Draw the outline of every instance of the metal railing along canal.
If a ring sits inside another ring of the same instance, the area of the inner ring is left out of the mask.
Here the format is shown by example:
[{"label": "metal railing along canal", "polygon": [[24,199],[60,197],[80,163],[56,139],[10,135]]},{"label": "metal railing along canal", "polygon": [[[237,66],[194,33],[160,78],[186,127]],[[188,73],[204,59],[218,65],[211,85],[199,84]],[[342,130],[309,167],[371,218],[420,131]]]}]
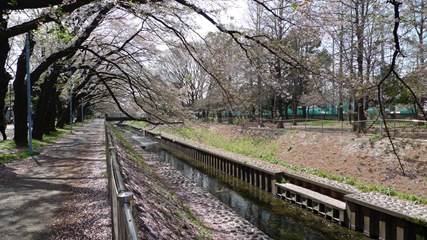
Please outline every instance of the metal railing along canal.
[{"label": "metal railing along canal", "polygon": [[107,175],[108,173],[108,188],[111,206],[111,215],[113,231],[113,239],[120,240],[138,240],[137,228],[132,213],[133,192],[127,190],[124,184],[122,176],[120,171],[120,167],[117,162],[117,155],[114,147],[111,138],[107,125],[105,125],[106,141]]}]

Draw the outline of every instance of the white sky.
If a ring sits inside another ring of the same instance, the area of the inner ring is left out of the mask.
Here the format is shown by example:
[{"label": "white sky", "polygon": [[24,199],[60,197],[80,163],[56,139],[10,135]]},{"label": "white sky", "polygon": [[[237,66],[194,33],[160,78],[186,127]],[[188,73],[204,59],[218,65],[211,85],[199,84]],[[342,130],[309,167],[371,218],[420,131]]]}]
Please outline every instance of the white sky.
[{"label": "white sky", "polygon": [[[233,3],[228,5],[230,5],[230,7],[225,11],[223,11],[217,14],[219,17],[218,22],[226,25],[228,24],[232,24],[237,26],[241,26],[245,25],[245,16],[248,12],[248,8],[247,4],[245,0],[236,0],[231,2]],[[202,28],[199,32],[203,35],[209,32],[213,32],[218,31],[217,28],[205,19],[200,16],[196,17],[196,18]]]},{"label": "white sky", "polygon": [[[219,12],[213,13],[206,13],[211,17],[217,22],[226,26],[230,24],[234,25],[238,31],[241,27],[246,25],[245,22],[246,15],[248,14],[248,8],[246,0],[233,0],[227,2],[227,7],[223,10]],[[216,26],[215,26],[203,17],[196,13],[192,13],[192,19],[195,24],[200,26],[200,29],[195,29],[196,32],[202,36],[206,36],[210,32],[215,32],[219,31]],[[201,39],[195,34],[189,34],[191,35],[186,37],[189,39],[192,37],[193,41],[198,41]],[[164,44],[157,45],[157,49],[163,51],[169,48]],[[210,9],[202,8],[205,10],[209,10]]]}]

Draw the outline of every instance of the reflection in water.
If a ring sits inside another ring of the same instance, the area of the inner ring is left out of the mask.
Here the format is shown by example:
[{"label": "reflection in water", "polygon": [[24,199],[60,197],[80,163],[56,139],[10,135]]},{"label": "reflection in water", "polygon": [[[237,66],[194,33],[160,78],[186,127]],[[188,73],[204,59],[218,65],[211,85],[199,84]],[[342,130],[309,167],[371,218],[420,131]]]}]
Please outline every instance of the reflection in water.
[{"label": "reflection in water", "polygon": [[328,239],[367,239],[364,235],[350,230],[317,216],[312,213],[283,201],[266,192],[248,184],[238,179],[225,174],[211,167],[189,158],[177,152],[160,148],[158,144],[146,144],[150,140],[146,138],[134,137],[139,141],[144,143],[146,150],[156,153],[160,156],[163,161],[171,165],[185,176],[193,181],[199,186],[205,188],[222,202],[227,205],[238,214],[246,219],[256,226],[265,233],[274,239],[305,239],[309,240]]}]

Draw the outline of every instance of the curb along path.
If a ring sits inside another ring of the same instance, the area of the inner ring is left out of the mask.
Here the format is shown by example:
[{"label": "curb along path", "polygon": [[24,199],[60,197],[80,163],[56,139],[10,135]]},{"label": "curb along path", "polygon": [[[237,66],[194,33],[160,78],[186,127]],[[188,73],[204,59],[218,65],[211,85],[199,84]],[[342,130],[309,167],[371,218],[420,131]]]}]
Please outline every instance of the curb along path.
[{"label": "curb along path", "polygon": [[97,119],[80,127],[73,128],[73,134],[64,136],[51,145],[43,149],[42,154],[31,158],[16,161],[6,165],[0,171],[6,178],[0,187],[0,239],[6,240],[13,239],[111,239],[111,226],[108,200],[104,142],[104,120]]}]

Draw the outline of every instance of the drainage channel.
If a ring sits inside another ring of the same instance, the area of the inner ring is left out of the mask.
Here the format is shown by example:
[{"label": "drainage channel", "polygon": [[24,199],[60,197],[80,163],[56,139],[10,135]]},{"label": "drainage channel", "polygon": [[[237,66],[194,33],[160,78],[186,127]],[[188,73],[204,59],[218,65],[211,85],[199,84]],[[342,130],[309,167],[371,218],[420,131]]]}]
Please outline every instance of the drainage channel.
[{"label": "drainage channel", "polygon": [[159,154],[161,161],[169,164],[199,186],[204,188],[238,214],[248,220],[266,234],[275,239],[307,239],[311,240],[330,239],[368,239],[366,236],[338,225],[315,215],[305,210],[275,197],[271,194],[262,190],[243,181],[233,177],[173,150],[169,149],[165,146],[160,144],[153,144],[154,139],[149,139],[145,137],[133,136],[148,151]]}]

